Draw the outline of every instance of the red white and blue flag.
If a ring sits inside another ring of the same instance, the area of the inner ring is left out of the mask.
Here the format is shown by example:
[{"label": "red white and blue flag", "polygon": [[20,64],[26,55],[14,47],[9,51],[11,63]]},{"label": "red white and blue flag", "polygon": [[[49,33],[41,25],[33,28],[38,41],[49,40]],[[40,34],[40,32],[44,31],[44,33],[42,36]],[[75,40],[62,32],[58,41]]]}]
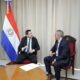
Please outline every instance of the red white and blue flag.
[{"label": "red white and blue flag", "polygon": [[20,39],[18,30],[17,25],[15,21],[13,13],[11,9],[10,2],[11,1],[8,1],[7,6],[7,11],[5,17],[2,31],[1,38],[1,43],[10,60],[13,61],[15,61],[17,56],[18,48],[19,43],[20,41],[19,42]]}]

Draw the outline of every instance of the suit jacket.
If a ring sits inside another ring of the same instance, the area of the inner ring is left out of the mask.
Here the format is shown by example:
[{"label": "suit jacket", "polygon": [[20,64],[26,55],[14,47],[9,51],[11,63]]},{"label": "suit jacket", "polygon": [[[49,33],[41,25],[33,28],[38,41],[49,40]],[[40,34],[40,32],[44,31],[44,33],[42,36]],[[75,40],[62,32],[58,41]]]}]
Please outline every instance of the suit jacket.
[{"label": "suit jacket", "polygon": [[[65,39],[62,39],[59,46],[58,51],[58,56],[55,55],[56,61],[57,63],[61,62],[59,63],[69,64],[70,62],[70,51],[68,43]],[[56,41],[54,46],[53,46],[51,50],[52,52],[56,52],[57,48],[58,41]]]},{"label": "suit jacket", "polygon": [[[34,37],[32,37],[32,49],[35,49],[35,52],[33,53],[37,54],[37,52],[40,48],[40,47],[36,38]],[[18,52],[25,53],[25,51],[21,51],[22,47],[27,46],[27,36],[23,37],[18,48]]]}]

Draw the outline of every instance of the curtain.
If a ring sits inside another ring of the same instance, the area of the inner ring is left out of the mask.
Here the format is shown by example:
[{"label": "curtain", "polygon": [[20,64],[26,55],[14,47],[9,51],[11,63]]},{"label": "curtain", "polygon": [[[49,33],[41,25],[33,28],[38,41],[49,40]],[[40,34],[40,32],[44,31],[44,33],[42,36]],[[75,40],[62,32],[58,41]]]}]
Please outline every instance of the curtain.
[{"label": "curtain", "polygon": [[[25,34],[25,30],[27,29],[31,29],[33,33],[33,35],[37,38],[40,45],[40,49],[41,48],[39,52],[38,53],[38,61],[43,63],[43,58],[48,55],[48,53],[53,44],[54,44],[55,40],[55,31],[58,29],[60,29],[64,31],[65,35],[68,34],[76,38],[77,39],[76,46],[76,50],[77,50],[76,52],[75,63],[76,61],[75,66],[76,68],[80,68],[79,59],[80,53],[79,55],[80,49],[79,50],[80,44],[79,45],[80,38],[80,34],[79,36],[80,28],[80,0],[12,0],[12,2],[11,3],[14,14],[18,27],[20,34],[20,35],[22,38]],[[6,5],[4,1],[5,0],[1,0],[1,10],[0,8],[2,18],[0,23],[2,24],[4,20],[4,17],[6,9]],[[1,52],[0,55],[5,55],[5,52],[4,53],[2,49],[0,51]],[[2,26],[1,27],[0,25],[0,31],[2,28]],[[3,56],[5,58],[7,57],[5,56],[5,57]]]}]

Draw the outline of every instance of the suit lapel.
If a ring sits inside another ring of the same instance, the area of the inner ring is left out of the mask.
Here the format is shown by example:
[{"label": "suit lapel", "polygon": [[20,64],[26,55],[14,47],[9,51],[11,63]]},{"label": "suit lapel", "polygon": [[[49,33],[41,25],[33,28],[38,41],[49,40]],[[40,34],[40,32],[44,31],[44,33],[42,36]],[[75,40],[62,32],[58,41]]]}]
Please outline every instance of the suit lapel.
[{"label": "suit lapel", "polygon": [[60,52],[63,46],[63,39],[62,39],[59,45],[58,53],[59,52],[58,54],[60,55]]}]

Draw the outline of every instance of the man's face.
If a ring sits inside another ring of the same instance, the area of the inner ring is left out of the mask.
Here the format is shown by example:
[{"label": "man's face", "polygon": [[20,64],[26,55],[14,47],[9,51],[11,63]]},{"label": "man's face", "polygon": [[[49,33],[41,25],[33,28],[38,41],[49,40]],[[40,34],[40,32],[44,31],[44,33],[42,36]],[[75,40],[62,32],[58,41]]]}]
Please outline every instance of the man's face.
[{"label": "man's face", "polygon": [[27,36],[30,38],[32,38],[33,34],[32,36],[32,31],[29,31]]},{"label": "man's face", "polygon": [[55,35],[55,39],[58,40],[62,37],[61,36],[60,32],[56,32]]}]

